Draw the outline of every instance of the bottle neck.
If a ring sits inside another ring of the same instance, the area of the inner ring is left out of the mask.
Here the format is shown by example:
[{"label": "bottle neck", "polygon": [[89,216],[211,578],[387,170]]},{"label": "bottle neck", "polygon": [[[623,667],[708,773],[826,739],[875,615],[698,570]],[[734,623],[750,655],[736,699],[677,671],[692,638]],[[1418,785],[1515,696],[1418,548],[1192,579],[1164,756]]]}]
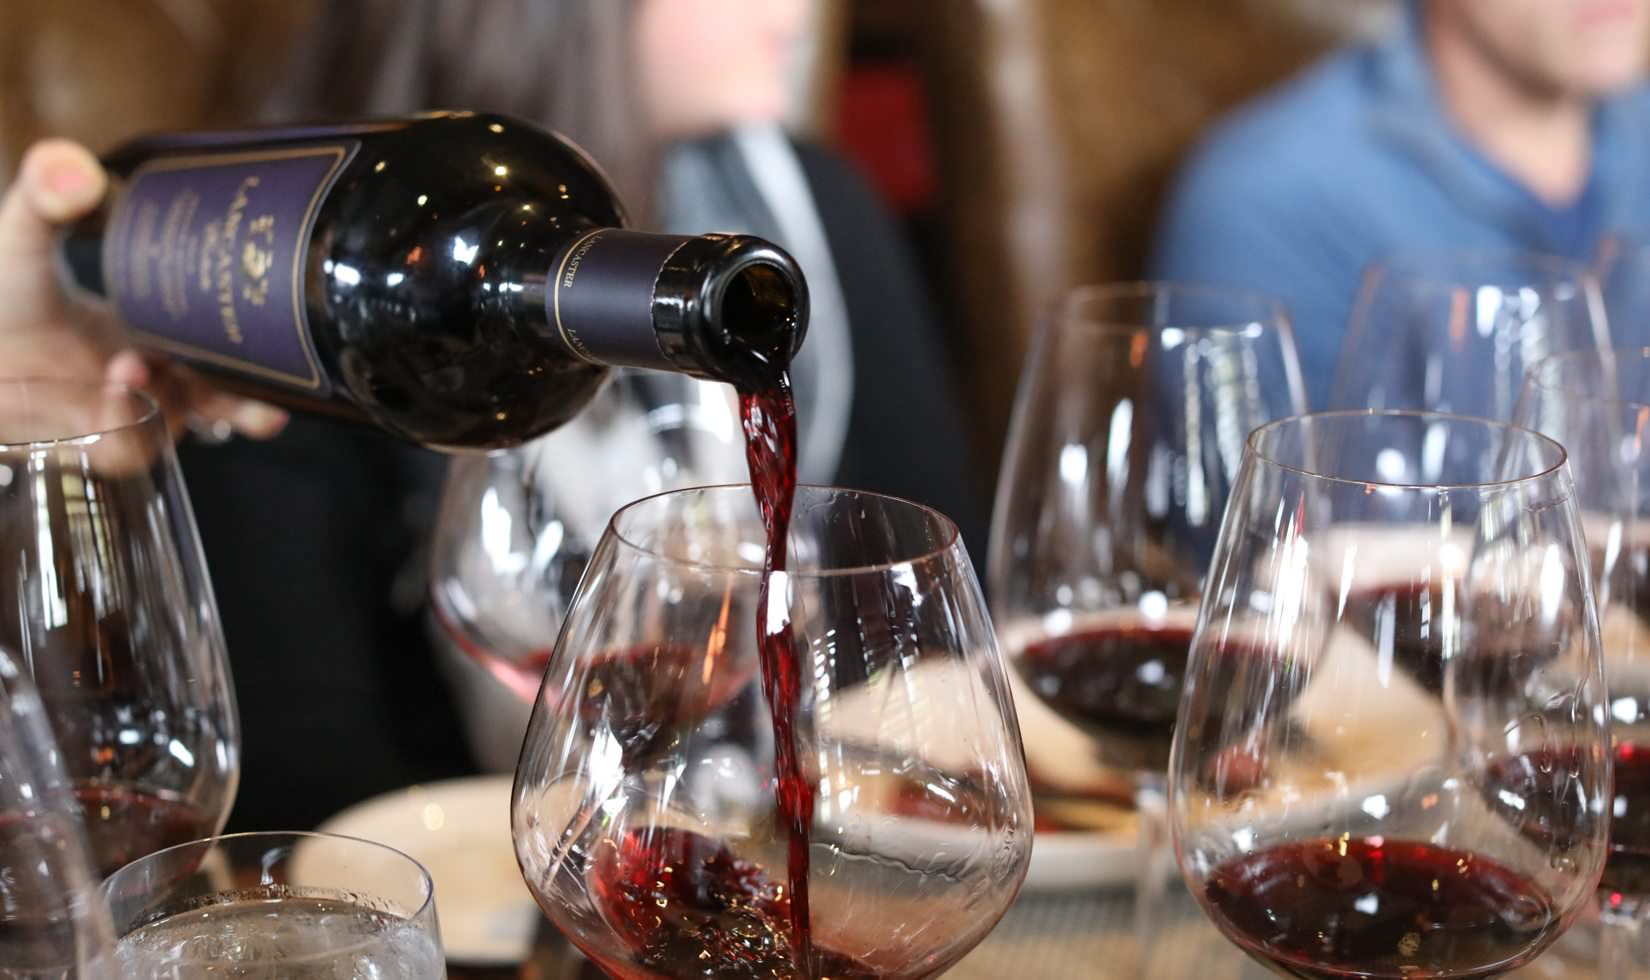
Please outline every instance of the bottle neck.
[{"label": "bottle neck", "polygon": [[545,301],[548,321],[555,338],[573,355],[594,364],[694,372],[698,365],[683,362],[681,338],[658,332],[654,320],[655,296],[662,269],[675,252],[694,240],[688,236],[658,235],[615,229],[596,229],[579,236],[559,255],[546,278]]},{"label": "bottle neck", "polygon": [[643,233],[619,229],[594,229],[579,236],[558,255],[546,276],[543,298],[549,336],[574,356],[594,364],[667,370],[757,388],[773,383],[798,350],[806,329],[807,287],[793,260],[775,245],[753,237],[733,235],[678,236]]}]

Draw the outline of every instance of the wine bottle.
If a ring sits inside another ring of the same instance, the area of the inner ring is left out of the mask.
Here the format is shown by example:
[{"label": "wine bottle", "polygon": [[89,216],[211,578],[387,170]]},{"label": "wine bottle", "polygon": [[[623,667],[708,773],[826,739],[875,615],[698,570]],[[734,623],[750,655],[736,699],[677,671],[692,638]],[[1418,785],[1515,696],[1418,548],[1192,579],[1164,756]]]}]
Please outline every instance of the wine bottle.
[{"label": "wine bottle", "polygon": [[570,142],[505,116],[456,112],[352,125],[176,134],[139,138],[105,157],[113,186],[104,208],[63,235],[60,264],[72,286],[113,306],[141,346],[180,357],[234,391],[301,411],[321,411],[354,418],[430,447],[451,450],[508,448],[564,423],[589,400],[613,365],[667,370],[758,388],[772,385],[799,347],[806,327],[807,289],[794,260],[768,241],[741,235],[674,236],[626,231],[623,209],[598,167]]}]

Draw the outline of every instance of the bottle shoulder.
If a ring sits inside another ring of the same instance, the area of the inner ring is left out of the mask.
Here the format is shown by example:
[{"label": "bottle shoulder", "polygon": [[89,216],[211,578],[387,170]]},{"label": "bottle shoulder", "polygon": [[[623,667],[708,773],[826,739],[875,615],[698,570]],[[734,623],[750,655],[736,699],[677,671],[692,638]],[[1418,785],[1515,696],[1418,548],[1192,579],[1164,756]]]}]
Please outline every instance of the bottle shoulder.
[{"label": "bottle shoulder", "polygon": [[499,202],[532,205],[534,212],[549,221],[576,219],[612,227],[624,224],[623,209],[608,181],[583,153],[557,135],[498,116],[468,115],[423,122],[363,138],[337,183],[334,198],[351,198],[358,209],[374,208],[386,211],[416,208],[451,213],[497,206]]},{"label": "bottle shoulder", "polygon": [[622,224],[623,214],[602,177],[554,135],[529,127],[510,128],[501,116],[466,116],[422,123],[362,141],[328,193],[311,235],[308,274],[313,296],[342,318],[389,317],[416,312],[457,315],[463,311],[504,310],[530,313],[529,293],[539,291],[552,263],[568,243],[588,229]]}]

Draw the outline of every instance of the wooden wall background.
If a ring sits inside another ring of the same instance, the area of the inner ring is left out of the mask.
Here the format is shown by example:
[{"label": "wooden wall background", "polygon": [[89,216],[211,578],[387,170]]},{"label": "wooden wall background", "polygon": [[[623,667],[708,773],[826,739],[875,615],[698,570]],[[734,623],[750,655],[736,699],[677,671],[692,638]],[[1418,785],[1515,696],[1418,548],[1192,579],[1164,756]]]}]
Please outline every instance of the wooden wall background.
[{"label": "wooden wall background", "polygon": [[0,2],[0,186],[5,183],[25,146],[46,135],[70,136],[99,149],[140,131],[243,123],[250,108],[306,30],[312,29],[321,0],[58,0],[36,3]]}]

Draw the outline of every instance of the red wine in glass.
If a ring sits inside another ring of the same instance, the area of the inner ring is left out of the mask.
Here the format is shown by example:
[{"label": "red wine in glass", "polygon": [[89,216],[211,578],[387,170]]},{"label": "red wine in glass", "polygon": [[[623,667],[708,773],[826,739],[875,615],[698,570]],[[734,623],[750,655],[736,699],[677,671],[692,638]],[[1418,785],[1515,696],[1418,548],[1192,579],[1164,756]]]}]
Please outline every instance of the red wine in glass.
[{"label": "red wine in glass", "polygon": [[1650,621],[1650,539],[1650,527],[1638,522],[1616,531],[1611,521],[1589,522],[1583,521],[1588,524],[1588,542],[1608,541],[1617,534],[1627,539],[1617,546],[1613,561],[1607,561],[1607,553],[1603,544],[1594,544],[1589,549],[1591,569],[1604,601],[1632,610],[1642,621]]},{"label": "red wine in glass", "polygon": [[[1011,661],[1027,685],[1062,717],[1094,735],[1109,764],[1156,774],[1166,767],[1196,622],[1192,610],[1175,610],[1168,618],[1129,614],[1093,619],[1066,633],[1041,637],[1023,645]],[[1265,658],[1277,666],[1271,674],[1278,684],[1272,696],[1292,698],[1299,678],[1278,654],[1263,646],[1228,639],[1210,654],[1216,677],[1234,676],[1242,666],[1250,677],[1258,676],[1253,665]],[[1233,724],[1250,713],[1249,705],[1238,703],[1225,714]]]},{"label": "red wine in glass", "polygon": [[1440,690],[1442,682],[1445,618],[1443,590],[1433,584],[1408,582],[1364,586],[1352,592],[1345,600],[1343,617],[1359,634],[1372,640],[1381,656],[1389,655],[1429,690]]},{"label": "red wine in glass", "polygon": [[523,702],[531,704],[535,699],[544,674],[553,652],[547,648],[532,651],[519,658],[512,658],[485,653],[471,645],[464,649],[495,678]]},{"label": "red wine in glass", "polygon": [[579,716],[592,731],[598,723],[606,727],[627,751],[645,751],[659,738],[696,724],[736,697],[750,679],[745,673],[726,667],[704,650],[681,646],[651,644],[601,652],[585,669],[583,690],[563,693],[577,699]]},{"label": "red wine in glass", "polygon": [[602,842],[587,872],[598,911],[630,951],[632,965],[603,962],[606,971],[624,980],[669,977],[787,978],[820,976],[840,980],[871,980],[882,975],[849,956],[817,946],[812,949],[812,973],[797,972],[790,898],[783,884],[773,881],[760,866],[736,856],[729,848],[701,835],[675,828],[658,827],[631,831]]},{"label": "red wine in glass", "polygon": [[[135,859],[165,848],[210,836],[216,830],[216,817],[205,813],[187,802],[117,784],[82,782],[74,786],[73,792],[79,807],[95,871],[102,878]],[[29,819],[26,814],[0,814],[0,835],[9,832],[12,828],[27,826]]]},{"label": "red wine in glass", "polygon": [[1140,769],[1159,769],[1165,766],[1192,638],[1192,624],[1131,617],[1075,629],[1067,633],[1045,636],[1025,644],[1011,660],[1028,687],[1060,715],[1099,738],[1105,754],[1114,764]]},{"label": "red wine in glass", "polygon": [[1252,956],[1290,976],[1315,979],[1368,976],[1496,977],[1534,958],[1552,931],[1553,903],[1537,884],[1479,855],[1416,841],[1336,837],[1285,843],[1232,859],[1214,869],[1205,883],[1204,897],[1217,926]]},{"label": "red wine in glass", "polygon": [[[576,693],[579,717],[591,728],[602,723],[616,736],[627,754],[647,752],[672,733],[693,725],[725,706],[742,692],[750,681],[750,674],[722,661],[712,662],[706,651],[680,645],[642,645],[597,653],[584,671],[585,690]],[[496,654],[451,625],[444,616],[437,619],[452,641],[515,695],[530,703],[535,699],[553,652],[548,649],[536,650],[515,658]]]},{"label": "red wine in glass", "polygon": [[[1618,531],[1623,539],[1608,570],[1601,546],[1589,550],[1600,591],[1613,608],[1632,611],[1617,630],[1611,630],[1609,608],[1603,617],[1606,656],[1605,660],[1615,722],[1609,854],[1599,888],[1609,902],[1618,905],[1650,899],[1650,723],[1650,680],[1643,663],[1648,651],[1641,648],[1642,633],[1636,630],[1622,636],[1623,628],[1650,626],[1650,542],[1645,539],[1650,531],[1643,522],[1632,521]],[[1589,529],[1590,541],[1608,540],[1612,535],[1607,527]]]},{"label": "red wine in glass", "polygon": [[1609,837],[1609,854],[1600,886],[1603,890],[1638,899],[1650,897],[1650,743],[1625,742],[1614,747],[1614,778],[1611,795],[1611,821]]},{"label": "red wine in glass", "polygon": [[548,646],[517,653],[499,649],[461,624],[438,600],[432,602],[432,621],[444,639],[481,667],[521,702],[531,705],[536,699],[545,670],[549,663],[553,652]]},{"label": "red wine in glass", "polygon": [[1361,586],[1345,598],[1342,621],[1376,645],[1378,656],[1390,657],[1429,691],[1443,691],[1447,666],[1458,694],[1491,695],[1515,689],[1561,653],[1567,623],[1542,622],[1535,599],[1495,594],[1464,594],[1457,581],[1448,584],[1453,593],[1447,597],[1441,583],[1410,582]]},{"label": "red wine in glass", "polygon": [[[1577,767],[1574,749],[1546,749],[1497,760],[1489,766],[1484,796],[1496,813],[1530,839],[1546,847],[1568,848],[1590,836],[1592,812],[1571,776]],[[1623,741],[1613,747],[1613,780],[1608,806],[1610,817],[1607,861],[1598,887],[1607,900],[1650,898],[1650,743]]]}]

